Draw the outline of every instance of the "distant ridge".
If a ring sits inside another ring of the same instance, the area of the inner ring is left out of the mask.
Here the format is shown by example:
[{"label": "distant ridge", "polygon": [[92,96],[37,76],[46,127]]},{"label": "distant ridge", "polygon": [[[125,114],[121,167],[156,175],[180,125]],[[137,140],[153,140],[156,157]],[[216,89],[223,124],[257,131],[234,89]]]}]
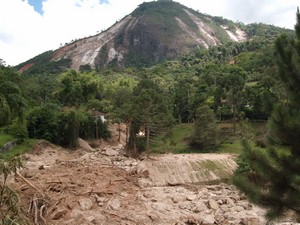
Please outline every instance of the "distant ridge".
[{"label": "distant ridge", "polygon": [[[170,0],[160,0],[158,1],[143,3],[130,14],[126,16],[108,29],[96,35],[77,40],[54,51],[50,51],[42,54],[16,67],[22,72],[32,67],[53,62],[57,63],[62,67],[71,68],[77,70],[83,70],[98,69],[110,67],[136,67],[149,66],[170,59],[175,59],[198,48],[208,48],[212,46],[222,45],[228,42],[241,42],[246,41],[257,34],[248,27],[239,23],[235,23],[221,17],[214,17],[200,13]],[[256,26],[267,26],[269,30],[273,27],[265,24]]]}]

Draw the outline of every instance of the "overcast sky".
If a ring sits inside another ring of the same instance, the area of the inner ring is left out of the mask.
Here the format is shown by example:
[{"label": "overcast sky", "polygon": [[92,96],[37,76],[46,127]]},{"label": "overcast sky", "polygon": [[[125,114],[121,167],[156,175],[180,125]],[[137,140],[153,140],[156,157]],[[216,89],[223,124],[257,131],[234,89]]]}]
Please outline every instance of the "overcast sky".
[{"label": "overcast sky", "polygon": [[[75,39],[86,37],[94,34],[109,27],[117,21],[129,14],[140,4],[150,0],[0,0],[0,59],[3,59],[9,65],[16,65],[29,59],[47,50],[54,50],[60,47],[60,45]],[[220,16],[235,21],[239,21],[246,24],[254,22],[261,22],[287,28],[294,29],[294,25],[296,21],[296,14],[297,6],[300,6],[300,0],[193,0],[176,0],[186,6],[207,14],[214,16]]]}]

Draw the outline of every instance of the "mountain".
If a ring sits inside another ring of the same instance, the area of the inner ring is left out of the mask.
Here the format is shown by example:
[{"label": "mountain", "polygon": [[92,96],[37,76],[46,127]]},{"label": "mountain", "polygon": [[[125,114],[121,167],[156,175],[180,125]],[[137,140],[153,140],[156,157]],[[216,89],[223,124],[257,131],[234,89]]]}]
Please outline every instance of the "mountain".
[{"label": "mountain", "polygon": [[276,32],[283,29],[267,25],[258,24],[250,26],[246,26],[241,23],[235,23],[221,17],[214,17],[200,13],[170,0],[160,0],[152,2],[142,3],[138,8],[108,29],[96,35],[74,41],[54,51],[46,52],[24,63],[20,64],[17,68],[21,71],[27,70],[32,67],[42,67],[46,65],[52,67],[59,63],[59,68],[71,68],[77,70],[88,70],[94,68],[99,69],[109,67],[131,67],[149,66],[168,59],[174,59],[188,53],[197,48],[207,48],[231,42],[242,42],[248,40],[257,34],[257,31],[264,32],[273,28]]}]

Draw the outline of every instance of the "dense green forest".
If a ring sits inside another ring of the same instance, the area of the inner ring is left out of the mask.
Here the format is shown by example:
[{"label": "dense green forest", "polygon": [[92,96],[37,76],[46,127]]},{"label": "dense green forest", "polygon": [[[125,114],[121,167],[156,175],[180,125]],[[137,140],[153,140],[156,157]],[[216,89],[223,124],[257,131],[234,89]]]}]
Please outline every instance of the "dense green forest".
[{"label": "dense green forest", "polygon": [[[57,62],[19,73],[13,68],[1,65],[1,78],[6,81],[1,84],[1,97],[3,106],[1,114],[1,126],[5,132],[12,132],[19,138],[28,138],[45,139],[59,145],[75,148],[77,137],[89,139],[96,137],[96,128],[103,139],[110,136],[106,123],[97,122],[99,127],[95,128],[95,124],[91,111],[97,111],[107,114],[110,123],[126,123],[128,128],[128,149],[134,149],[134,154],[146,149],[150,150],[158,136],[170,135],[173,126],[184,123],[191,123],[197,120],[197,111],[199,107],[207,106],[211,109],[217,122],[228,122],[233,124],[232,132],[236,133],[238,121],[266,121],[270,115],[270,111],[264,102],[265,98],[271,98],[275,101],[285,98],[285,93],[276,77],[277,69],[274,60],[274,48],[273,39],[257,37],[250,41],[238,43],[229,43],[225,45],[213,47],[206,50],[197,50],[174,61],[167,61],[148,68],[134,68],[95,70],[86,70],[76,71],[67,69],[68,62]],[[135,135],[143,128],[147,134],[143,141]],[[47,52],[33,59],[37,61],[49,56],[51,52]],[[196,142],[191,139],[191,145],[197,149]],[[6,85],[14,85],[8,93]],[[207,150],[199,145],[199,151]],[[210,146],[217,146],[216,143]]]}]

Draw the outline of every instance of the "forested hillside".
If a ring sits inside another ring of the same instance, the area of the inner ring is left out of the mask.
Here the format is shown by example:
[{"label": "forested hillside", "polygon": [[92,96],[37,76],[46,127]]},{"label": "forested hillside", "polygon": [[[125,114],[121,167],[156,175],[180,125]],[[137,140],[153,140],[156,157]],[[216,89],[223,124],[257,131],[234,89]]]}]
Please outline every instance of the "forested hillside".
[{"label": "forested hillside", "polygon": [[[106,114],[111,122],[126,123],[129,129],[128,138],[128,146],[133,148],[139,138],[135,138],[136,133],[142,129],[147,131],[146,144],[143,148],[150,149],[150,140],[159,135],[168,133],[172,126],[183,123],[190,123],[195,120],[197,108],[206,105],[212,110],[217,120],[233,122],[233,132],[236,132],[236,122],[247,120],[264,121],[268,119],[270,112],[263,99],[272,99],[276,100],[285,98],[285,92],[276,78],[277,70],[274,60],[274,37],[255,37],[251,40],[239,43],[233,42],[207,49],[195,49],[192,53],[182,56],[177,60],[167,61],[151,67],[138,68],[110,69],[79,71],[67,70],[62,61],[54,62],[32,70],[30,68],[22,73],[18,73],[12,68],[1,66],[3,79],[10,79],[17,88],[20,99],[20,103],[8,106],[2,126],[16,126],[22,124],[23,133],[32,138],[42,138],[61,145],[75,147],[77,138],[96,138],[96,129],[100,129],[98,133],[104,138],[109,137],[105,124],[99,122],[96,128],[92,114],[96,111]],[[10,98],[3,91],[3,97],[9,102]],[[45,53],[39,57],[45,58],[49,57],[49,53]],[[22,110],[15,107],[22,105]],[[23,119],[21,124],[19,118]]]}]

